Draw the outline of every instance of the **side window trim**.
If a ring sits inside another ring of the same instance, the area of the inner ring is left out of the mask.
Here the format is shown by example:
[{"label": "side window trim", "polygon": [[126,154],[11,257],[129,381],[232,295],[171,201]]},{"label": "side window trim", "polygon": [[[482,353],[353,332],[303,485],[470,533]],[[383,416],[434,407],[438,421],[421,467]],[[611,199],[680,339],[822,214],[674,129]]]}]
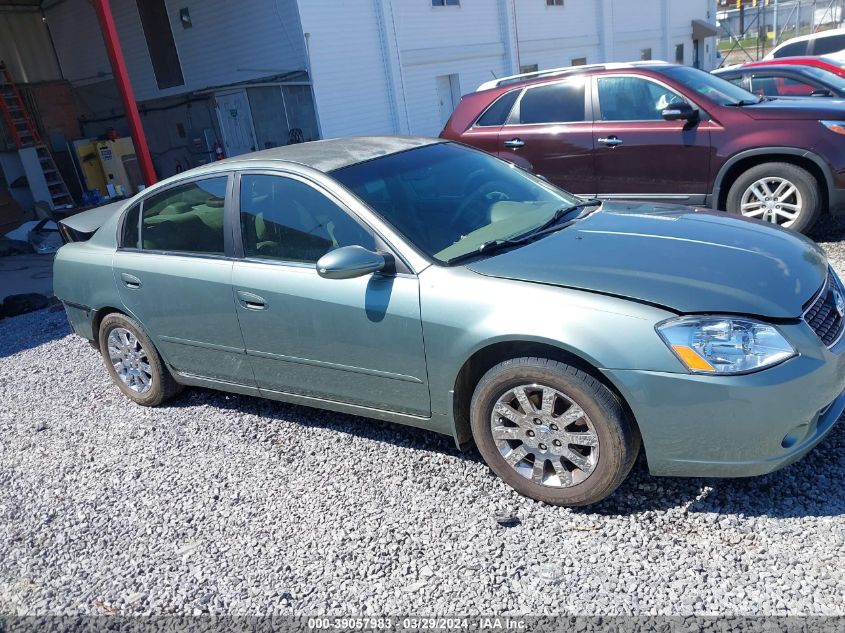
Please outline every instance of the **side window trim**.
[{"label": "side window trim", "polygon": [[[231,200],[227,197],[232,186],[233,172],[229,171],[221,171],[208,174],[195,178],[186,178],[170,184],[147,195],[140,201],[139,218],[139,244],[136,251],[140,253],[147,253],[159,255],[170,255],[184,257],[215,259],[231,259],[233,255],[231,250],[227,250],[226,231],[227,218],[230,213]],[[200,182],[221,177],[227,177],[227,196],[224,201],[224,254],[219,254],[172,250],[152,249],[143,249],[143,217],[145,202],[150,198],[187,184]]]},{"label": "side window trim", "polygon": [[594,117],[594,122],[607,124],[616,123],[668,123],[661,119],[656,119],[644,120],[638,119],[606,121],[602,119],[599,86],[599,80],[607,78],[617,78],[630,77],[640,79],[654,84],[679,96],[693,107],[699,110],[702,122],[710,119],[708,112],[686,95],[675,88],[653,77],[629,73],[618,73],[614,74],[595,75],[592,82]]},{"label": "side window trim", "polygon": [[509,127],[514,127],[556,125],[554,126],[567,125],[580,125],[591,122],[591,116],[590,118],[592,103],[590,82],[584,79],[584,118],[580,121],[554,121],[538,123],[520,123],[521,111],[521,103],[526,94],[531,90],[557,84],[561,84],[578,79],[570,77],[565,79],[526,87],[518,97],[512,108],[509,116],[505,121],[504,126]]},{"label": "side window trim", "polygon": [[382,250],[393,257],[395,261],[397,274],[414,276],[410,266],[387,242],[380,233],[328,189],[321,184],[300,173],[278,169],[262,169],[258,168],[235,171],[232,181],[231,215],[232,219],[233,257],[238,260],[269,265],[312,269],[316,270],[316,265],[312,263],[289,260],[282,260],[255,258],[245,256],[244,250],[240,216],[241,182],[243,176],[261,175],[292,179],[311,187],[321,194],[325,196],[352,219],[372,235],[377,246]]}]

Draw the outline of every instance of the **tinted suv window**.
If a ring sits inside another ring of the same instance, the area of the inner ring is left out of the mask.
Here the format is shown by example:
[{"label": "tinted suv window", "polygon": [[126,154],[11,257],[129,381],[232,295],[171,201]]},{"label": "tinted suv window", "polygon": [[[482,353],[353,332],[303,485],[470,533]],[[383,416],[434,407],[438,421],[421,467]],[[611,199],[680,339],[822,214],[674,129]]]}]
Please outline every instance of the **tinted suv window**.
[{"label": "tinted suv window", "polygon": [[223,176],[204,179],[173,187],[146,199],[143,204],[142,245],[143,249],[224,255],[224,203],[228,177]]},{"label": "tinted suv window", "polygon": [[639,77],[606,77],[598,79],[598,89],[601,113],[601,119],[605,121],[633,121],[662,120],[662,112],[669,104],[684,101],[682,97],[668,89],[655,83]]},{"label": "tinted suv window", "polygon": [[556,83],[527,89],[520,102],[519,109],[519,121],[523,124],[567,122],[585,121],[585,89],[583,80]]},{"label": "tinted suv window", "polygon": [[240,194],[240,220],[242,231],[244,253],[245,257],[314,263],[327,252],[342,246],[359,245],[371,250],[376,250],[374,236],[354,220],[334,202],[308,184],[286,177],[267,175],[245,175],[241,177]]},{"label": "tinted suv window", "polygon": [[845,35],[837,35],[833,36],[821,36],[816,39],[813,44],[813,55],[822,55],[839,52],[845,49]]},{"label": "tinted suv window", "polygon": [[812,94],[816,88],[813,84],[788,77],[781,76],[772,74],[774,75],[752,75],[751,80],[751,90],[756,94],[762,94],[768,96],[808,96]]},{"label": "tinted suv window", "polygon": [[478,126],[499,126],[504,125],[516,99],[520,93],[520,90],[514,90],[498,98],[482,115],[475,124]]},{"label": "tinted suv window", "polygon": [[120,246],[124,248],[138,248],[139,242],[139,220],[140,204],[135,204],[126,214],[123,221],[122,233],[120,242]]},{"label": "tinted suv window", "polygon": [[801,41],[785,45],[774,53],[772,57],[776,58],[805,55],[807,52],[808,41]]}]

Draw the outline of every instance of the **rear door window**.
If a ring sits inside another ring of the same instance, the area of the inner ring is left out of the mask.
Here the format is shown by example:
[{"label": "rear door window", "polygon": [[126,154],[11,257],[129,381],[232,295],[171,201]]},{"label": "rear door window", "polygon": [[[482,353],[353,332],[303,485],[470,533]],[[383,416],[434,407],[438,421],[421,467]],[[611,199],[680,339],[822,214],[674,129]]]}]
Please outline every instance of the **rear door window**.
[{"label": "rear door window", "polygon": [[153,195],[143,201],[141,232],[142,249],[149,250],[219,255],[224,255],[224,205],[228,180],[227,175],[203,179],[172,187],[158,194]]},{"label": "rear door window", "polygon": [[585,83],[582,77],[580,79],[550,84],[527,89],[519,102],[519,124],[528,124],[579,122],[585,120]]},{"label": "rear door window", "polygon": [[845,50],[845,35],[822,36],[816,38],[813,43],[813,55],[823,55],[835,53]]}]

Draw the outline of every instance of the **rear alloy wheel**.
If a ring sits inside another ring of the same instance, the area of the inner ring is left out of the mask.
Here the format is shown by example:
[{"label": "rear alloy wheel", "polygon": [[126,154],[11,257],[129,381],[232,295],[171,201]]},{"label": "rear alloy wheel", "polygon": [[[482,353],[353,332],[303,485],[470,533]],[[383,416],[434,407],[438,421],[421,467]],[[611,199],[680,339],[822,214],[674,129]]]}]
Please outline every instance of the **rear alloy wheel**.
[{"label": "rear alloy wheel", "polygon": [[152,342],[137,322],[129,316],[119,313],[111,313],[104,317],[100,325],[99,336],[99,347],[111,378],[124,394],[135,403],[146,406],[156,406],[178,393],[182,387],[173,378]]},{"label": "rear alloy wheel", "polygon": [[821,210],[821,198],[815,178],[803,168],[787,163],[767,163],[750,169],[742,174],[731,187],[727,200],[727,211],[771,223],[800,232],[808,230],[816,222]]},{"label": "rear alloy wheel", "polygon": [[629,473],[639,449],[639,437],[627,418],[619,401],[609,389],[581,370],[555,361],[537,358],[520,358],[503,362],[490,370],[480,381],[473,397],[471,412],[471,425],[478,448],[491,469],[519,493],[534,499],[556,505],[576,506],[594,503],[611,494]]}]

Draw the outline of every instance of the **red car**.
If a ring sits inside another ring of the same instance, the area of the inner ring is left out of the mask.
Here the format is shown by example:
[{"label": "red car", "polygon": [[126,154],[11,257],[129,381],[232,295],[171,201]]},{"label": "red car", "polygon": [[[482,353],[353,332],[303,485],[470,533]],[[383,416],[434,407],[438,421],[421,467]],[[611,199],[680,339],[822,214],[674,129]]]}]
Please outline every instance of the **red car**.
[{"label": "red car", "polygon": [[738,67],[744,68],[760,66],[779,65],[785,64],[786,65],[811,66],[824,69],[841,77],[845,77],[845,59],[827,56],[794,56],[771,59],[766,59],[742,64]]},{"label": "red car", "polygon": [[[802,232],[808,230],[825,210],[835,213],[845,210],[845,108],[836,100],[766,100],[722,79],[690,67],[653,62],[568,68],[516,76],[485,83],[477,92],[464,96],[440,136],[470,144],[513,162],[578,195],[707,206],[775,223]],[[491,195],[507,196],[507,192],[491,191]]]}]

